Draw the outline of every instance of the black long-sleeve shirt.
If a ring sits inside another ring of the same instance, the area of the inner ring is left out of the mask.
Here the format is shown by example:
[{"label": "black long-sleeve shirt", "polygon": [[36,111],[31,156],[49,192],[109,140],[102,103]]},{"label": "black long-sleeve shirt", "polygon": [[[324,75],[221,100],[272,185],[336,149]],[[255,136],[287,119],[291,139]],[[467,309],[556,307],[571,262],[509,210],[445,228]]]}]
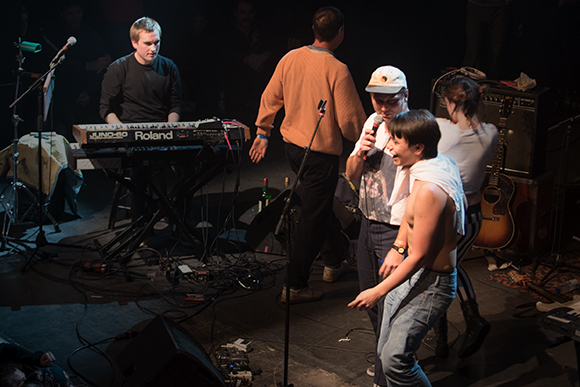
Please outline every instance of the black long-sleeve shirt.
[{"label": "black long-sleeve shirt", "polygon": [[110,65],[103,79],[100,104],[100,116],[106,120],[106,116],[111,113],[115,113],[122,122],[159,122],[166,121],[169,114],[174,112],[181,115],[182,93],[180,75],[177,67],[172,60],[158,55],[156,59],[149,65],[142,65],[137,61],[133,53],[116,60]]}]

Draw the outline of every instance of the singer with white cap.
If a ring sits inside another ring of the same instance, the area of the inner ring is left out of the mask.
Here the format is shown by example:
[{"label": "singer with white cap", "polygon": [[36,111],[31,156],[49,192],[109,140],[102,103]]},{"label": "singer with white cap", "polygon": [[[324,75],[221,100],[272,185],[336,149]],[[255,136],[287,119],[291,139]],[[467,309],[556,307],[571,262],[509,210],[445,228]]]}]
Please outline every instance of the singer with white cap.
[{"label": "singer with white cap", "polygon": [[[390,138],[388,124],[395,115],[408,110],[408,91],[405,73],[393,66],[381,66],[374,71],[365,90],[370,93],[372,104],[375,111],[365,122],[361,136],[347,160],[346,173],[349,180],[360,181],[360,192],[359,207],[363,215],[357,249],[357,266],[361,291],[374,287],[380,282],[379,269],[382,261],[391,249],[397,249],[401,260],[406,250],[406,241],[395,241],[405,209],[406,199],[405,194],[394,194],[397,169],[386,146]],[[383,303],[379,302],[372,308],[367,310],[377,339],[379,340]],[[375,353],[375,364],[367,370],[368,375],[373,376],[375,386],[387,386],[384,374],[380,371],[382,367],[378,356]]]}]

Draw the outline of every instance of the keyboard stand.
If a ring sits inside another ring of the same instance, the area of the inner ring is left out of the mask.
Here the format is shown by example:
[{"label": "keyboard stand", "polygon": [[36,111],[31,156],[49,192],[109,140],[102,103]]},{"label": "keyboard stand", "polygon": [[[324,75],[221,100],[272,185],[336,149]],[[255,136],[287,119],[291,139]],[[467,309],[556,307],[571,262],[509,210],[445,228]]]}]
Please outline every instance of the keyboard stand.
[{"label": "keyboard stand", "polygon": [[148,181],[153,192],[157,195],[158,200],[140,190],[127,178],[112,170],[107,170],[107,175],[114,179],[124,186],[146,199],[150,205],[150,210],[144,215],[127,226],[124,231],[107,243],[99,247],[102,258],[106,260],[118,260],[122,267],[126,266],[133,254],[152,231],[155,225],[162,219],[167,216],[196,251],[200,257],[204,257],[204,251],[198,244],[203,238],[201,234],[187,226],[179,215],[174,211],[175,203],[182,202],[187,195],[192,195],[199,190],[225,169],[227,151],[207,145],[202,147],[195,156],[190,166],[170,192],[166,194],[156,185],[151,176],[148,176]]}]

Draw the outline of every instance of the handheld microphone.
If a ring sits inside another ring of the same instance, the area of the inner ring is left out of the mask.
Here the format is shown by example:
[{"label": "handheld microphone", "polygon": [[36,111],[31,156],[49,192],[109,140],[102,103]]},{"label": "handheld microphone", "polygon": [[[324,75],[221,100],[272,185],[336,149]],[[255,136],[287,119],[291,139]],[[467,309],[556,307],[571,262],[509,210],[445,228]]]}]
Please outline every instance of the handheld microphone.
[{"label": "handheld microphone", "polygon": [[58,51],[56,55],[52,60],[50,64],[50,66],[51,66],[63,56],[66,51],[77,43],[77,39],[73,36],[70,36],[67,40],[66,44]]},{"label": "handheld microphone", "polygon": [[[374,138],[376,135],[376,133],[380,125],[383,123],[384,119],[381,115],[376,115],[372,126],[373,133],[372,134]],[[366,151],[363,159],[366,160],[368,151],[367,153]]]}]

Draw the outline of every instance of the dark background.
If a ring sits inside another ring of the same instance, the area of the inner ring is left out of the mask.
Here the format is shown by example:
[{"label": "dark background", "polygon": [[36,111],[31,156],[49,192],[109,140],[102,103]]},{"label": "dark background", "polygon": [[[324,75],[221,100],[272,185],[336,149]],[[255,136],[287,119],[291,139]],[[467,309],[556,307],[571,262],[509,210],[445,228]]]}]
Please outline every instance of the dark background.
[{"label": "dark background", "polygon": [[[386,64],[396,65],[407,74],[411,108],[429,108],[432,79],[440,77],[446,67],[461,67],[465,48],[465,0],[351,1],[326,2],[297,0],[287,1],[256,1],[258,25],[266,42],[272,42],[276,58],[286,52],[288,38],[295,37],[303,44],[312,43],[311,16],[319,7],[330,4],[342,9],[346,18],[346,38],[335,54],[350,68],[367,114],[372,111],[368,94],[364,90],[373,69]],[[0,325],[5,338],[31,349],[53,350],[63,368],[69,355],[79,347],[79,335],[92,342],[132,329],[141,329],[153,313],[165,313],[169,307],[157,289],[140,289],[149,279],[128,283],[120,273],[106,281],[95,281],[89,272],[71,281],[72,266],[92,257],[66,247],[46,246],[47,255],[57,252],[58,259],[33,259],[29,272],[21,273],[23,260],[31,256],[31,252],[2,260],[0,293],[4,307]],[[572,343],[548,349],[545,340],[557,334],[538,328],[535,298],[514,285],[491,280],[486,260],[474,259],[465,263],[476,289],[482,313],[494,327],[481,350],[469,359],[459,362],[455,354],[459,345],[454,345],[449,359],[426,359],[433,354],[424,345],[419,356],[435,386],[473,386],[494,385],[515,386],[576,385],[578,378]],[[322,281],[322,265],[316,265],[313,277],[314,287],[326,292],[322,301],[298,306],[292,314],[290,381],[298,385],[368,385],[372,382],[365,372],[374,337],[359,330],[370,327],[366,314],[344,307],[359,291],[354,267],[339,283],[327,284]],[[203,103],[222,94],[237,58],[224,37],[233,22],[233,2],[220,0],[208,1],[111,1],[117,3],[142,3],[144,14],[159,21],[163,29],[161,54],[177,61],[184,81],[186,108],[183,119],[199,119],[214,115],[223,118],[235,116],[227,105]],[[558,1],[512,0],[507,49],[503,58],[501,79],[514,80],[524,71],[541,86],[557,90],[555,105],[562,119],[578,114],[580,2],[559,6]],[[243,337],[253,339],[252,366],[261,365],[264,375],[255,379],[255,387],[269,386],[282,376],[284,306],[278,302],[283,276],[280,272],[276,279],[265,282],[264,291],[226,295],[198,316],[198,308],[186,305],[189,320],[183,324],[211,355],[216,346]],[[15,78],[12,72],[16,67],[14,43],[21,33],[21,8],[25,4],[29,21],[24,41],[41,42],[42,34],[61,23],[56,3],[49,1],[11,1],[1,6],[0,18],[2,59],[0,63],[0,147],[8,145],[13,136],[9,104],[14,100]],[[80,219],[61,223],[62,233],[53,232],[53,227],[46,225],[49,241],[81,245],[104,238],[114,184],[98,170],[85,172],[86,183],[78,198]],[[273,139],[266,161],[251,167],[247,156],[242,159],[241,193],[237,199],[238,230],[245,228],[240,218],[251,218],[263,177],[268,177],[273,198],[282,189],[285,176],[292,176],[284,159],[281,139]],[[112,25],[105,20],[104,0],[87,1],[84,21],[102,35],[113,59],[132,52],[128,31],[130,23],[143,14],[136,15],[124,25]],[[571,235],[577,236],[580,188],[570,186],[566,203],[551,207],[555,243],[561,240],[565,249],[579,250],[577,242],[568,243]],[[111,369],[101,356],[86,350],[72,359],[82,376],[108,387]],[[210,192],[211,233],[217,235],[223,221],[212,214],[227,216],[218,204],[234,202],[233,198],[222,199],[222,177],[214,179]],[[20,136],[35,130],[36,97],[33,93],[21,102],[18,113],[27,120],[19,127]],[[25,71],[44,72],[55,53],[45,43],[42,54],[26,54]],[[449,315],[453,344],[465,329],[458,303],[452,304]],[[549,167],[559,167],[561,144],[555,130],[551,130],[547,155]],[[205,11],[209,22],[206,34],[200,39],[193,36],[194,15]],[[167,297],[177,297],[168,280],[154,283]],[[105,349],[112,358],[128,344],[122,340]],[[563,252],[558,244],[534,263],[552,262],[550,252]],[[66,55],[69,62],[80,51],[84,41],[80,40]],[[565,226],[555,223],[558,211],[565,207]],[[136,262],[136,267],[149,275],[153,269]],[[551,284],[562,283],[562,271],[558,271]],[[52,130],[57,120],[50,119],[43,130]],[[524,303],[532,305],[525,315],[518,308]],[[346,334],[354,338],[351,343],[338,342]],[[28,241],[33,241],[37,227],[31,228]],[[578,127],[572,127],[577,150]],[[580,162],[574,150],[570,154],[571,161]],[[232,187],[237,176],[230,174],[228,181]],[[542,210],[550,206],[533,200]],[[239,88],[240,101],[247,90]],[[61,48],[68,35],[56,43]],[[248,112],[255,118],[258,109]],[[21,87],[31,84],[27,78]]]},{"label": "dark background", "polygon": [[[407,74],[411,108],[429,108],[431,80],[440,76],[446,67],[461,67],[465,46],[465,0],[357,1],[256,1],[255,5],[257,25],[263,37],[273,49],[272,64],[288,50],[287,42],[290,37],[297,38],[301,45],[312,43],[311,18],[318,7],[331,4],[342,10],[346,18],[346,38],[336,52],[337,57],[349,66],[367,113],[373,111],[364,88],[373,70],[379,66],[389,64],[399,67]],[[161,54],[177,62],[183,78],[185,100],[198,102],[185,110],[182,119],[201,119],[210,116],[251,119],[257,112],[250,112],[247,117],[231,117],[234,113],[222,104],[200,110],[200,101],[216,95],[227,85],[228,73],[234,60],[224,36],[232,24],[234,1],[191,1],[169,0],[161,1],[143,0],[139,1],[119,1],[114,3],[139,4],[146,15],[158,20],[163,30]],[[561,100],[558,108],[565,119],[577,110],[580,60],[579,30],[580,2],[573,1],[540,0],[513,0],[510,4],[511,16],[506,48],[502,60],[500,79],[515,80],[523,71],[540,85],[558,90]],[[7,146],[13,137],[12,112],[8,107],[15,94],[14,72],[16,68],[14,43],[21,34],[21,8],[26,7],[29,26],[22,40],[42,42],[42,32],[59,23],[58,1],[31,0],[27,1],[13,1],[2,7],[2,58],[0,72],[0,146]],[[113,59],[132,52],[128,32],[129,24],[112,26],[106,19],[104,10],[108,1],[85,1],[84,21],[101,34]],[[36,130],[36,95],[29,95],[19,106],[19,114],[28,119],[20,126],[19,135]],[[54,52],[44,44],[44,51],[39,54],[26,53],[25,71],[45,72]],[[201,41],[193,36],[193,16],[200,12],[206,16],[207,28]],[[43,130],[53,130],[54,121],[49,120]],[[198,87],[194,81],[200,78],[205,80],[205,85]],[[24,79],[20,93],[31,82]],[[70,50],[79,49],[81,41]],[[54,44],[62,46],[66,40]]]}]

